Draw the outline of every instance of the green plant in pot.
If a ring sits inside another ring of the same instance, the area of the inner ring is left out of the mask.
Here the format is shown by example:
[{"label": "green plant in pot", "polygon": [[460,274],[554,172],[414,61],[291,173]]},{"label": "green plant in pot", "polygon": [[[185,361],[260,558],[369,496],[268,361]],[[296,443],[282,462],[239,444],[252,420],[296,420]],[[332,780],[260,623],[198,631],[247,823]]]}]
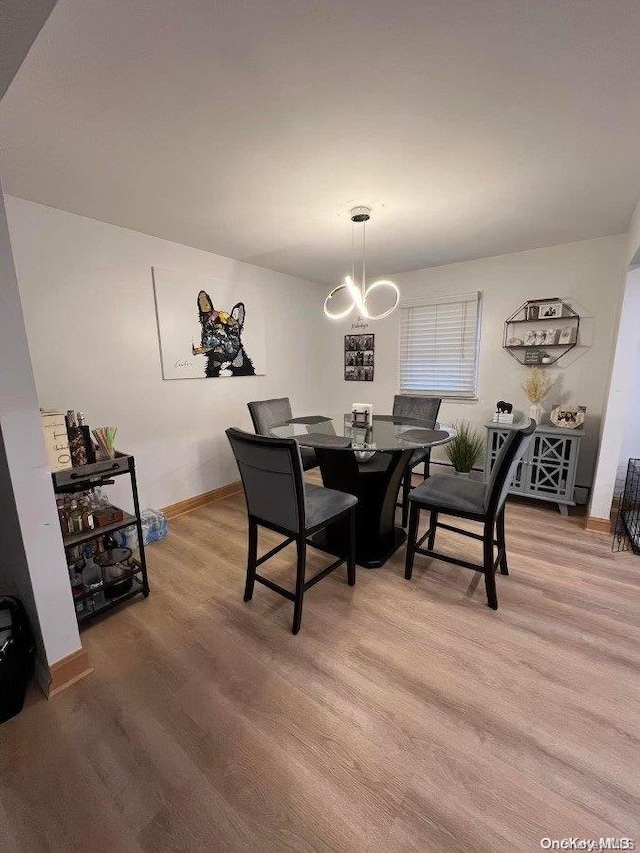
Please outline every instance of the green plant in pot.
[{"label": "green plant in pot", "polygon": [[445,451],[454,468],[456,473],[468,475],[482,454],[484,446],[484,438],[469,422],[463,420],[452,424],[456,434],[453,440],[444,446]]}]

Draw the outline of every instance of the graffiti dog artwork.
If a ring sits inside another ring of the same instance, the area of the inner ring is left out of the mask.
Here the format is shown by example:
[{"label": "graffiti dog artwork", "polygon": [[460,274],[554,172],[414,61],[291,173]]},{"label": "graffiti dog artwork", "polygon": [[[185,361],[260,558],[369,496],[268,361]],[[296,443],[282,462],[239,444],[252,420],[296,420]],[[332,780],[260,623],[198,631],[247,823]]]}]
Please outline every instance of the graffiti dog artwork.
[{"label": "graffiti dog artwork", "polygon": [[257,289],[242,288],[242,299],[238,299],[240,288],[225,282],[207,279],[171,270],[154,268],[153,275],[163,379],[245,377],[265,374],[265,342],[264,313],[261,295]]},{"label": "graffiti dog artwork", "polygon": [[202,327],[201,346],[192,345],[192,354],[197,355],[207,355],[207,362],[205,373],[208,378],[221,376],[221,371],[227,375],[240,376],[255,376],[255,370],[243,347],[241,337],[245,316],[245,307],[243,303],[237,303],[232,309],[230,314],[224,311],[218,311],[214,309],[210,298],[205,291],[200,290],[197,301],[200,322]]}]

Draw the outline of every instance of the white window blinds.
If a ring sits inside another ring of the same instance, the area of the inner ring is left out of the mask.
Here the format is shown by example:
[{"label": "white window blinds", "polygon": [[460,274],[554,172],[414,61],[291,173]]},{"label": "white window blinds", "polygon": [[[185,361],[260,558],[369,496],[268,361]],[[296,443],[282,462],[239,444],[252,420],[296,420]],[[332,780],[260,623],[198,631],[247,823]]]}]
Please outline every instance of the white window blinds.
[{"label": "white window blinds", "polygon": [[474,398],[476,394],[481,294],[474,293],[404,304],[401,308],[400,325],[400,392],[418,392],[447,397]]}]

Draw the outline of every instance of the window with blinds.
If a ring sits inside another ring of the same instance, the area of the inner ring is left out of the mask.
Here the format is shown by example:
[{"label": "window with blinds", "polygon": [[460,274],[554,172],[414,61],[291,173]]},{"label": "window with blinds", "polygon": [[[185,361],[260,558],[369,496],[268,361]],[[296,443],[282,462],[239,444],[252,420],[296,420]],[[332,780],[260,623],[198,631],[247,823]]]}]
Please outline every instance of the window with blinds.
[{"label": "window with blinds", "polygon": [[400,392],[413,392],[445,397],[476,398],[481,298],[481,293],[476,293],[447,297],[440,297],[436,300],[423,300],[401,305],[400,324]]}]

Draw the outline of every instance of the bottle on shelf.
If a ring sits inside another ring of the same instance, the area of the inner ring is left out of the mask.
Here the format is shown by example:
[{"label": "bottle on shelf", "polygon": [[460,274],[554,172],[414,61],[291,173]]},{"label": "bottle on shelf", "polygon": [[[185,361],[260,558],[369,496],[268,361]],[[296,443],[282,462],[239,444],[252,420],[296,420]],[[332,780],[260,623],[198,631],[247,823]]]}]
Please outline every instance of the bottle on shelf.
[{"label": "bottle on shelf", "polygon": [[106,533],[102,538],[103,544],[105,550],[111,550],[117,548],[118,546],[117,540],[115,538],[111,533]]},{"label": "bottle on shelf", "polygon": [[109,507],[110,503],[103,490],[99,485],[91,491],[91,503],[92,511],[98,509],[103,509]]},{"label": "bottle on shelf", "polygon": [[56,498],[56,506],[59,520],[61,528],[63,532],[68,532],[68,528],[65,513],[65,501],[64,496],[58,495]]},{"label": "bottle on shelf", "polygon": [[63,521],[62,525],[64,534],[67,534],[71,532],[69,526],[70,511],[71,501],[71,497],[68,493],[63,496]]},{"label": "bottle on shelf", "polygon": [[95,463],[96,459],[96,455],[89,426],[85,422],[85,417],[83,413],[79,411],[77,414],[77,425],[82,434],[88,463]]},{"label": "bottle on shelf", "polygon": [[68,525],[70,534],[77,534],[82,532],[82,514],[80,509],[76,500],[70,500],[69,510]]},{"label": "bottle on shelf", "polygon": [[84,597],[86,592],[82,573],[82,569],[77,566],[75,562],[68,566],[70,577],[72,595],[74,599],[75,608],[77,613],[82,613],[85,608],[85,602]]},{"label": "bottle on shelf", "polygon": [[99,589],[103,586],[103,578],[102,571],[99,565],[95,562],[94,558],[96,553],[96,543],[92,541],[88,543],[84,546],[83,553],[85,564],[83,571],[83,578],[85,586],[91,591],[95,591]]},{"label": "bottle on shelf", "polygon": [[68,410],[66,415],[67,431],[69,442],[69,450],[73,467],[86,465],[88,461],[84,437],[82,431],[78,426],[76,422],[75,410]]},{"label": "bottle on shelf", "polygon": [[81,525],[83,531],[94,529],[94,522],[92,510],[89,497],[84,494],[79,501],[79,506],[81,514]]}]

